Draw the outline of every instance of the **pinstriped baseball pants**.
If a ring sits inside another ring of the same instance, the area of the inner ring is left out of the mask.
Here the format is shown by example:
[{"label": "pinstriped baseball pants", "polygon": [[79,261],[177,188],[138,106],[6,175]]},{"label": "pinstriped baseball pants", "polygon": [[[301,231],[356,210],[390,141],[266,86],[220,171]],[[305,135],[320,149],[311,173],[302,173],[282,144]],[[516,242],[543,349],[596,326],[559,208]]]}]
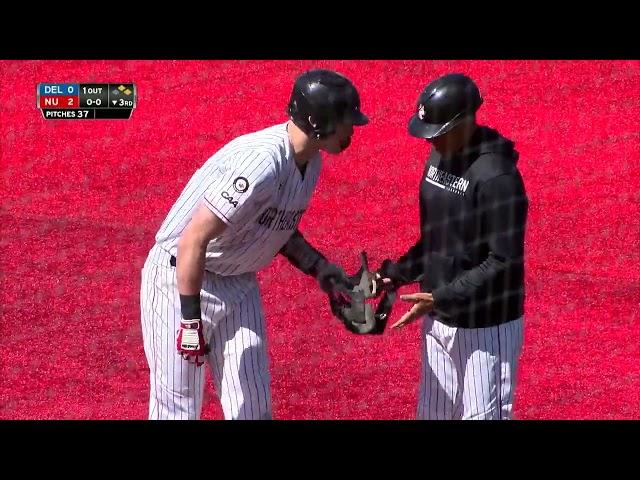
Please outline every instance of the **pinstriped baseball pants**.
[{"label": "pinstriped baseball pants", "polygon": [[518,364],[523,342],[523,317],[497,326],[482,328],[456,328],[450,327],[427,315],[423,320],[422,331],[422,370],[417,411],[417,419],[437,419],[441,420],[454,419],[511,419]]},{"label": "pinstriped baseball pants", "polygon": [[[203,334],[211,349],[207,360],[221,404],[225,419],[270,419],[272,415],[268,358],[263,311],[256,278],[254,273],[225,277],[205,272],[201,294]],[[150,372],[149,419],[200,419],[205,381],[205,366],[196,367],[177,354],[176,335],[180,324],[181,314],[175,269],[169,264],[170,254],[155,245],[151,250],[142,270],[141,295],[141,318],[145,352]]]}]

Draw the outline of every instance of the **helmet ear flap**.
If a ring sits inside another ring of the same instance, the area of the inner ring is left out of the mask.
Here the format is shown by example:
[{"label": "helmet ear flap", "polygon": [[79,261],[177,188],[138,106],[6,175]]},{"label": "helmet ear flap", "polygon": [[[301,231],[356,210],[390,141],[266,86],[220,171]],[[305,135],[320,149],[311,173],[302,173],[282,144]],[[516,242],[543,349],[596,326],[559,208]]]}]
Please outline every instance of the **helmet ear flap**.
[{"label": "helmet ear flap", "polygon": [[311,126],[315,138],[318,139],[320,138],[320,133],[319,135],[317,123],[314,122],[310,114],[308,117],[308,121]]},{"label": "helmet ear flap", "polygon": [[318,139],[328,136],[320,126],[321,120],[319,117],[319,112],[313,113],[313,109],[309,101],[302,92],[296,92],[294,88],[287,112],[288,116],[293,120],[294,124],[302,130],[308,135]]},{"label": "helmet ear flap", "polygon": [[[330,118],[319,115],[321,118],[314,117],[310,114],[307,118],[308,123],[311,127],[311,133],[313,137],[319,140],[325,139],[335,133],[335,129],[334,122]],[[323,128],[320,124],[324,125]]]},{"label": "helmet ear flap", "polygon": [[330,133],[332,132],[328,132],[326,128],[324,130],[320,128],[317,121],[315,121],[311,115],[309,116],[308,117],[308,121],[312,128],[313,137],[316,139],[320,140],[325,138],[332,134]]}]

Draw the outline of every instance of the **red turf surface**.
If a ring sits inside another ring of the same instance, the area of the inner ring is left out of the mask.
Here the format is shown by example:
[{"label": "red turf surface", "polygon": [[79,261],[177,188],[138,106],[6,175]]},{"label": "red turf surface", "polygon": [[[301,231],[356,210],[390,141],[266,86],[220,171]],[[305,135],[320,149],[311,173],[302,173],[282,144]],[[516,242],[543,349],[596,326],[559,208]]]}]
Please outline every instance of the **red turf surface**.
[{"label": "red turf surface", "polygon": [[[34,61],[0,63],[2,200],[0,216],[2,334],[0,419],[139,419],[147,417],[148,374],[142,348],[138,300],[140,269],[160,223],[193,171],[218,148],[235,136],[285,120],[284,109],[293,79],[303,68],[322,66],[336,69],[354,79],[372,123],[358,131],[348,152],[328,160],[302,227],[314,244],[352,271],[360,248],[368,250],[373,266],[386,256],[399,256],[417,235],[417,186],[427,152],[425,143],[409,137],[405,128],[417,94],[430,78],[456,70],[475,77],[486,99],[478,118],[516,140],[531,204],[527,244],[527,289],[525,344],[514,410],[520,419],[640,418],[640,114],[640,62],[453,62],[355,61],[309,62]],[[314,283],[279,259],[260,275],[267,318],[272,371],[274,415],[281,419],[412,419],[419,372],[419,324],[381,337],[355,338],[335,322]],[[135,82],[139,89],[138,107],[129,121],[45,121],[35,107],[37,82]],[[209,381],[204,419],[222,418]]]}]

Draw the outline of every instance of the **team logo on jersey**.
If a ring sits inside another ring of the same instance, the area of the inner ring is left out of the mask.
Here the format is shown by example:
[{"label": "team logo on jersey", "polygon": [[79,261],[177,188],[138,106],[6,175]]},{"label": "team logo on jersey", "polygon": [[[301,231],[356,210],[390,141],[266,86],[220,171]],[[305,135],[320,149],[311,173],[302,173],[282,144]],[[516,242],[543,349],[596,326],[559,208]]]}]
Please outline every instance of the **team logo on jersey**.
[{"label": "team logo on jersey", "polygon": [[443,170],[441,170],[433,166],[429,166],[425,180],[429,183],[447,191],[463,196],[465,195],[470,182],[466,179],[449,173]]},{"label": "team logo on jersey", "polygon": [[281,210],[269,206],[257,220],[257,223],[263,227],[270,229],[274,231],[294,230],[296,229],[305,210]]},{"label": "team logo on jersey", "polygon": [[221,192],[221,196],[227,200],[230,204],[234,206],[234,208],[237,208],[238,202],[233,199],[226,191]]},{"label": "team logo on jersey", "polygon": [[425,107],[424,105],[420,104],[419,107],[418,112],[418,116],[420,120],[424,120],[426,114]]},{"label": "team logo on jersey", "polygon": [[243,177],[238,177],[234,180],[233,185],[233,187],[237,193],[243,193],[247,191],[249,186],[249,183],[247,179]]}]

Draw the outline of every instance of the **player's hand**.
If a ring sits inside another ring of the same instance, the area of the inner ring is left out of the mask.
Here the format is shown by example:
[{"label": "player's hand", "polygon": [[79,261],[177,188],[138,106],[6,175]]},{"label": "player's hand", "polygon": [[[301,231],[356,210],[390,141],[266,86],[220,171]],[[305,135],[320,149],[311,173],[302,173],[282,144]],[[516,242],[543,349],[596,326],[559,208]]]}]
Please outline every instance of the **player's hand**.
[{"label": "player's hand", "polygon": [[180,328],[177,333],[177,349],[182,358],[198,366],[204,365],[204,357],[208,352],[208,348],[205,343],[202,328],[202,322],[198,319],[189,320],[181,319]]},{"label": "player's hand", "polygon": [[392,325],[392,328],[397,329],[401,328],[433,310],[434,300],[431,293],[424,293],[419,293],[400,295],[401,300],[414,304],[412,308],[401,317],[397,322]]}]

